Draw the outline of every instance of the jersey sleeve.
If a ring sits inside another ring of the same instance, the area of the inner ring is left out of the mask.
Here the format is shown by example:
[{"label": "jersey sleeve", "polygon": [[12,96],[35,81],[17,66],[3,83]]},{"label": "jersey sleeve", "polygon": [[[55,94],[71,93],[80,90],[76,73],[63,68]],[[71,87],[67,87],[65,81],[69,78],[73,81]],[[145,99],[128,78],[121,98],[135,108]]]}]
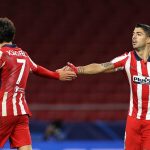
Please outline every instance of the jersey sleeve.
[{"label": "jersey sleeve", "polygon": [[36,65],[28,55],[30,66],[30,71],[35,72],[37,69],[37,63]]},{"label": "jersey sleeve", "polygon": [[32,61],[30,57],[29,58],[30,66],[30,70],[35,74],[39,76],[46,77],[46,78],[50,78],[59,79],[60,76],[58,72],[52,71],[49,70],[43,67],[36,64]]},{"label": "jersey sleeve", "polygon": [[128,57],[128,53],[126,53],[122,55],[115,58],[111,61],[114,65],[114,68],[117,70],[115,71],[119,70],[123,70]]}]

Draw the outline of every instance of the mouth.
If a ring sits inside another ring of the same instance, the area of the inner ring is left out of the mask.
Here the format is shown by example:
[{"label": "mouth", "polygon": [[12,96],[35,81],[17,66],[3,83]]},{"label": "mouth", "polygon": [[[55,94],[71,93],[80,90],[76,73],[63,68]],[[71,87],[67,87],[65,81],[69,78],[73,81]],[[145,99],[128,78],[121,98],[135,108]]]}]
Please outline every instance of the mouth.
[{"label": "mouth", "polygon": [[138,43],[135,41],[133,41],[132,44],[135,45]]}]

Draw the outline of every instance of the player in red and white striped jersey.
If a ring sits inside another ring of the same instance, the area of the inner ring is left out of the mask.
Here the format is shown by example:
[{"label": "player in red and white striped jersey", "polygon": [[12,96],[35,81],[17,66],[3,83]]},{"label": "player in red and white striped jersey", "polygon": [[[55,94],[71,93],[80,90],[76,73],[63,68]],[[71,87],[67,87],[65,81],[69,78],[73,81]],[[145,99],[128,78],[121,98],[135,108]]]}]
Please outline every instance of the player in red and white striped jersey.
[{"label": "player in red and white striped jersey", "polygon": [[15,33],[15,28],[13,23],[7,18],[0,18],[0,72],[1,76],[0,99],[0,147],[3,147],[8,138],[12,148],[16,148],[19,150],[32,150],[31,143],[31,139],[29,129],[29,122],[28,117],[31,113],[28,107],[25,97],[25,90],[29,72],[32,72],[38,75],[48,78],[58,79],[64,81],[69,81],[75,78],[76,74],[72,71],[66,71],[60,70],[56,72],[51,71],[36,64],[31,60],[27,53],[20,48],[16,45],[12,43]]},{"label": "player in red and white striped jersey", "polygon": [[128,77],[130,88],[130,102],[129,113],[127,121],[125,139],[125,150],[150,150],[150,26],[143,24],[137,24],[134,29],[132,39],[132,43],[134,50],[133,50],[118,57],[114,59],[110,62],[99,64],[95,63],[84,66],[75,67],[72,63],[68,63],[69,68],[67,67],[64,69],[69,70],[73,70],[78,74],[95,74],[105,72],[110,72],[120,70],[125,70]]}]

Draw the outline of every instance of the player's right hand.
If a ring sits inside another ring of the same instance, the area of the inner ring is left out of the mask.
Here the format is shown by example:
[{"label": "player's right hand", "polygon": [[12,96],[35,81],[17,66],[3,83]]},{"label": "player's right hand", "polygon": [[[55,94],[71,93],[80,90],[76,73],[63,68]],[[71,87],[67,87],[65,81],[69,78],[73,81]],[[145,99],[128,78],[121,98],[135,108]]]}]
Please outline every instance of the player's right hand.
[{"label": "player's right hand", "polygon": [[78,72],[78,68],[73,64],[69,62],[68,61],[67,66],[69,66],[72,70],[73,71],[77,74]]}]

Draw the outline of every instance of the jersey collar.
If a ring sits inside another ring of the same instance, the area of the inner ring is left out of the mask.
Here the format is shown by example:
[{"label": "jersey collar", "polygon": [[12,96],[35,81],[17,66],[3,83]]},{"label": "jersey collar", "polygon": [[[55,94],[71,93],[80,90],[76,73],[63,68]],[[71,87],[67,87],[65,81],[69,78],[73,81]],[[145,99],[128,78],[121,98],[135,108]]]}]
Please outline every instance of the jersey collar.
[{"label": "jersey collar", "polygon": [[[139,57],[135,50],[134,51],[134,55],[137,61],[141,61],[143,59]],[[150,56],[149,56],[147,61],[150,62]]]},{"label": "jersey collar", "polygon": [[14,48],[18,46],[15,44],[6,44],[1,47],[9,47]]}]

